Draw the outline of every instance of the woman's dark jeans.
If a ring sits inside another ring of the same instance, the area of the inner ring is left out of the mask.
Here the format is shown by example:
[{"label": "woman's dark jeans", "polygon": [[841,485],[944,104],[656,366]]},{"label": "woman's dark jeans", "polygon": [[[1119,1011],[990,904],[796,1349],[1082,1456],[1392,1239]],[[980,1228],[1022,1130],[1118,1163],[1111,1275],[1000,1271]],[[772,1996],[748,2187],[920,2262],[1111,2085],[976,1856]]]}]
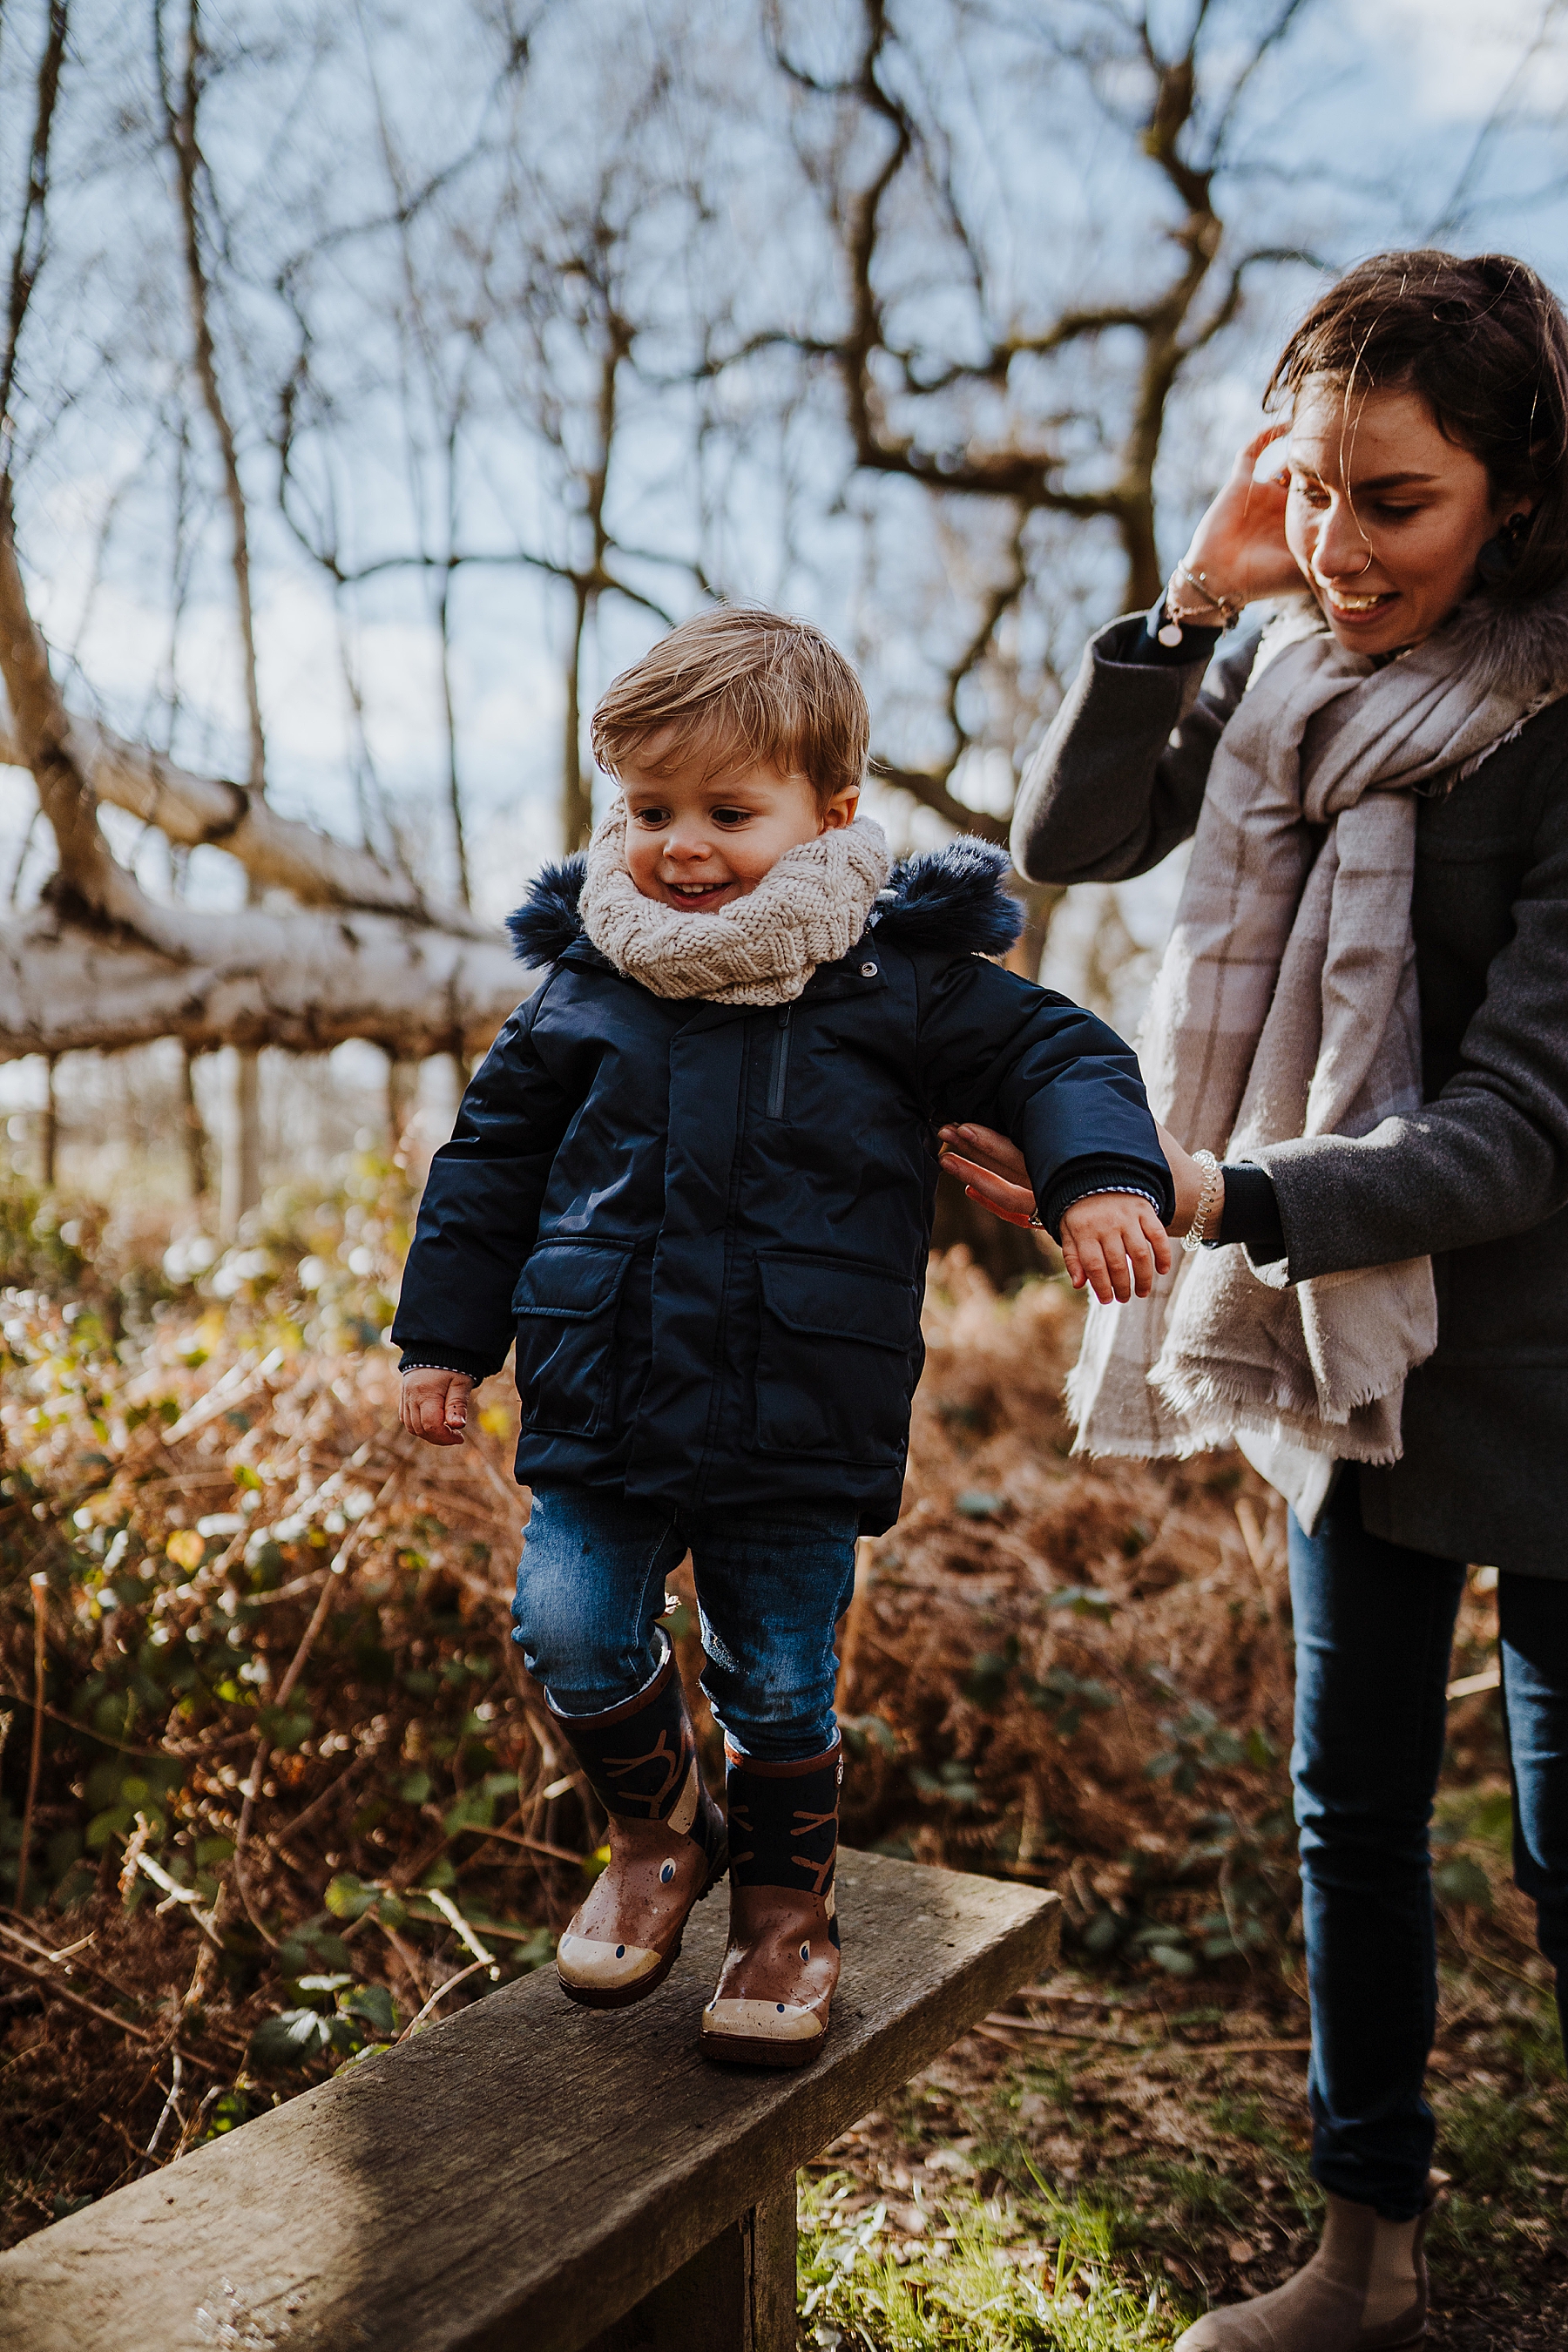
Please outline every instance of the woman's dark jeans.
[{"label": "woman's dark jeans", "polygon": [[[1313,2032],[1310,2079],[1314,2176],[1326,2189],[1404,2221],[1423,2208],[1435,2129],[1422,2087],[1437,2006],[1435,1931],[1427,1833],[1442,1759],[1451,1641],[1466,1571],[1463,1565],[1384,1541],[1362,1528],[1357,1475],[1348,1468],[1315,1535],[1309,1538],[1291,1517],[1289,1547],[1297,1652],[1296,1740],[1292,1758]],[[1500,1648],[1514,1790],[1515,1880],[1537,1904],[1539,1945],[1557,1970],[1558,2005],[1568,2035],[1568,1581],[1504,1572],[1499,1577]]]}]

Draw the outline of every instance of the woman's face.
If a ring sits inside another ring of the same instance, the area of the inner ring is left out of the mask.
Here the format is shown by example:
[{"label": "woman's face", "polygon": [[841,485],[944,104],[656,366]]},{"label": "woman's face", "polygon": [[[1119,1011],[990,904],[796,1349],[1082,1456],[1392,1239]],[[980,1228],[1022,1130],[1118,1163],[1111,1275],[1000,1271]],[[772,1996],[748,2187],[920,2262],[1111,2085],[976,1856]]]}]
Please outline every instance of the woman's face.
[{"label": "woman's face", "polygon": [[1419,394],[1384,389],[1350,394],[1327,379],[1309,379],[1299,397],[1286,447],[1289,481],[1285,529],[1289,550],[1315,594],[1337,640],[1349,649],[1373,656],[1409,647],[1436,629],[1475,584],[1477,554],[1507,518],[1531,509],[1529,497],[1495,498],[1482,461],[1445,436]]}]

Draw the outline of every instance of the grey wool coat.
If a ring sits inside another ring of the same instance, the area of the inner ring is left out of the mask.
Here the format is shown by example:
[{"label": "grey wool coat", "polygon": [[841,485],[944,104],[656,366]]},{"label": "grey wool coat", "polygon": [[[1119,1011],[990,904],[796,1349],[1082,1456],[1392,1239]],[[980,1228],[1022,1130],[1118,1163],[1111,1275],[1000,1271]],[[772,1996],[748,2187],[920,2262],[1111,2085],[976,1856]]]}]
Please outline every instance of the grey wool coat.
[{"label": "grey wool coat", "polygon": [[[1329,1136],[1284,1142],[1250,1154],[1274,1180],[1291,1280],[1431,1254],[1438,1304],[1438,1347],[1405,1384],[1401,1461],[1360,1472],[1361,1515],[1369,1532],[1437,1556],[1568,1578],[1568,698],[1542,709],[1470,774],[1420,802],[1412,913],[1421,1007],[1424,1108],[1355,1139]],[[1138,660],[1142,616],[1114,622],[1092,639],[1071,692],[1024,778],[1014,824],[1014,857],[1030,878],[1058,883],[1121,879],[1150,869],[1195,830],[1214,749],[1247,684],[1258,636],[1227,640],[1212,666]],[[1555,635],[1568,670],[1568,607],[1557,600],[1489,622],[1488,658],[1538,657]]]}]

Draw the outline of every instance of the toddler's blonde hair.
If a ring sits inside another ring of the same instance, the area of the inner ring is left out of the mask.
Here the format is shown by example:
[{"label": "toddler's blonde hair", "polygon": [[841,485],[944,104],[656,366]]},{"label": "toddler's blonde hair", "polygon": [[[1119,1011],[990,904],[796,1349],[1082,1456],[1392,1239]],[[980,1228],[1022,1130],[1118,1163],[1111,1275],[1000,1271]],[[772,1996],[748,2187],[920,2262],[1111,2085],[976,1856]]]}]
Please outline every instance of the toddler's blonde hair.
[{"label": "toddler's blonde hair", "polygon": [[[863,784],[868,749],[868,711],[863,689],[852,666],[813,624],[754,606],[720,606],[679,625],[612,683],[594,714],[591,740],[600,768],[618,780],[627,761],[661,779],[695,755],[713,775],[753,763],[807,777],[823,808],[846,788]],[[661,736],[657,761],[647,760],[646,746]]]}]

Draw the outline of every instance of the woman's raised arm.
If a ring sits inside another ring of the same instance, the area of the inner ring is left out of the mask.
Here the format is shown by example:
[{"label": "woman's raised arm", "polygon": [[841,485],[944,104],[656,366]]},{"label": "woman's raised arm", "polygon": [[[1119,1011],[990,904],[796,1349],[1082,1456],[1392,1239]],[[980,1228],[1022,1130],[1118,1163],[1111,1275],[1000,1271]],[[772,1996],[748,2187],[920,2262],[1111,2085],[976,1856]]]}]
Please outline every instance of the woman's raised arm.
[{"label": "woman's raised arm", "polygon": [[[1162,611],[1115,620],[1091,639],[1067,699],[1023,776],[1013,821],[1012,852],[1020,870],[1037,881],[1121,880],[1157,864],[1195,828],[1215,742],[1245,688],[1257,644],[1251,632],[1229,642],[1211,667],[1218,630],[1200,625],[1198,616],[1218,618],[1203,593],[1177,577],[1184,630],[1174,647],[1158,641]],[[1279,478],[1257,478],[1257,462],[1282,428],[1270,425],[1239,451],[1228,478],[1204,515],[1183,562],[1193,582],[1201,576],[1228,608],[1301,588],[1301,575],[1283,540],[1285,490]]]}]

